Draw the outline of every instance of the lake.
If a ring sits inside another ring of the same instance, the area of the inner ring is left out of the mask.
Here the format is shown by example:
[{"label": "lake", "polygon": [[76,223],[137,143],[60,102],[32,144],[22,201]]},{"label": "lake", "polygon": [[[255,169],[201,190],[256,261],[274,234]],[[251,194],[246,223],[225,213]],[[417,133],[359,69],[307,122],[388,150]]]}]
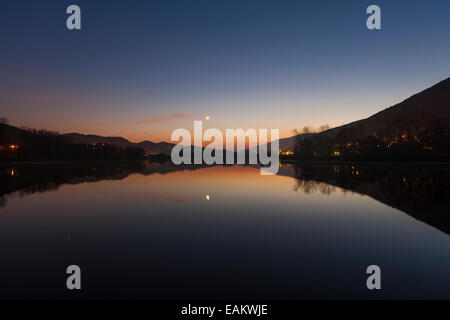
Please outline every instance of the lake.
[{"label": "lake", "polygon": [[[312,163],[283,164],[277,176],[261,176],[259,168],[247,166],[175,166],[170,164],[88,163],[0,165],[0,298],[130,298],[165,299],[323,299],[450,298],[450,166],[434,164],[356,163]],[[66,267],[73,264],[79,265],[82,271],[82,291],[68,291],[66,287]],[[368,290],[366,285],[368,265],[378,265],[381,269],[381,290]]]}]

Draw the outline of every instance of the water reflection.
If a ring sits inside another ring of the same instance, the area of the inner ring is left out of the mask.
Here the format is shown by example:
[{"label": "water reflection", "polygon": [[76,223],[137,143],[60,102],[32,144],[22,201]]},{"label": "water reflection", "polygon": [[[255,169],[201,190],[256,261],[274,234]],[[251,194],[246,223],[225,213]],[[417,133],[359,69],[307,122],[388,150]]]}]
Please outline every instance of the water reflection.
[{"label": "water reflection", "polygon": [[[318,192],[325,195],[330,195],[340,190],[369,196],[380,202],[402,211],[413,217],[450,234],[450,215],[448,211],[450,207],[450,165],[424,164],[366,163],[343,164],[331,163],[302,163],[282,165],[278,174],[282,176],[289,176],[295,179],[293,190],[311,194]],[[10,166],[0,167],[0,207],[6,207],[9,198],[17,195],[22,198],[30,194],[46,192],[56,190],[63,185],[106,180],[121,180],[132,174],[151,175],[156,173],[163,174],[179,171],[202,169],[202,166],[177,165],[157,163],[113,163],[103,162],[96,163],[58,164]],[[196,200],[191,197],[180,194],[154,191],[145,195],[152,199],[161,199],[171,201],[178,204],[183,204]],[[203,199],[210,200],[210,194],[205,194]]]},{"label": "water reflection", "polygon": [[[86,270],[82,298],[197,299],[400,298],[449,298],[450,236],[389,207],[393,207],[448,233],[450,224],[447,215],[449,204],[449,166],[425,165],[304,163],[296,165],[282,165],[278,176],[261,176],[258,168],[238,166],[226,167],[177,166],[168,164],[112,163],[18,165],[0,168],[0,195],[4,207],[0,209],[0,258],[2,262],[0,277],[0,298],[48,298],[75,297],[65,287],[65,270],[68,265],[76,263]],[[383,271],[383,291],[375,294],[366,289],[366,267],[371,264],[380,265]]]},{"label": "water reflection", "polygon": [[[164,174],[177,171],[188,170],[194,170],[203,166],[177,166],[166,163],[114,162],[98,162],[96,163],[89,162],[85,163],[63,163],[41,164],[33,164],[14,166],[0,165],[0,207],[5,207],[8,202],[8,196],[14,196],[17,194],[21,199],[31,194],[58,190],[62,185],[71,184],[77,184],[87,182],[96,182],[104,180],[121,180],[127,178],[130,174],[137,173],[145,175],[150,175],[156,173]],[[148,197],[153,198],[170,197],[170,195],[164,194],[153,194]],[[173,201],[182,202],[187,201],[179,197]]]},{"label": "water reflection", "polygon": [[279,174],[295,177],[296,181],[295,190],[302,190],[306,193],[320,192],[327,195],[336,191],[336,187],[363,195],[367,195],[380,202],[402,211],[445,232],[450,235],[450,166],[446,165],[426,164],[401,164],[391,163],[375,164],[365,163],[341,165],[333,164],[319,164],[309,163],[281,169]]}]

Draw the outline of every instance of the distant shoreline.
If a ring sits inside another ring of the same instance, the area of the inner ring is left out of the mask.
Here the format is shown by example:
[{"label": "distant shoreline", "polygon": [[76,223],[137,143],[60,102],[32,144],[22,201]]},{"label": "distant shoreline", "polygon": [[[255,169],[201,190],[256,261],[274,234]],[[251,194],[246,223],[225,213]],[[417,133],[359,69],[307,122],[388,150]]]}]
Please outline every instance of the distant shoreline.
[{"label": "distant shoreline", "polygon": [[[376,165],[387,164],[416,164],[439,165],[446,165],[450,166],[450,160],[443,161],[439,160],[417,160],[413,159],[409,160],[361,160],[343,159],[339,160],[333,159],[280,159],[280,164],[334,164],[372,164]],[[132,164],[140,163],[144,163],[147,161],[137,160],[69,160],[65,161],[34,161],[12,162],[0,162],[0,167],[15,166],[53,165],[74,165],[97,164],[119,164],[134,163]],[[217,164],[221,166],[227,166],[227,164]],[[151,161],[148,163],[155,163],[159,161]],[[228,166],[233,166],[237,164],[231,164]],[[251,164],[242,164],[245,166]],[[210,166],[217,166],[215,164]],[[195,164],[191,165],[195,167]]]},{"label": "distant shoreline", "polygon": [[398,161],[392,160],[365,160],[367,161],[359,160],[280,160],[281,164],[314,164],[314,163],[319,164],[375,164],[373,165],[380,164],[396,164],[400,165],[409,164],[419,164],[440,165],[445,165],[450,166],[450,161],[435,161],[417,160],[403,161],[396,160]]},{"label": "distant shoreline", "polygon": [[280,162],[287,161],[322,161],[345,162],[399,162],[403,163],[408,162],[450,162],[450,154],[447,153],[443,154],[426,154],[428,155],[420,154],[403,154],[399,153],[397,154],[393,154],[388,156],[384,155],[377,156],[377,155],[346,156],[327,156],[305,157],[286,156],[280,155]]},{"label": "distant shoreline", "polygon": [[138,160],[69,160],[53,161],[49,161],[43,160],[45,161],[33,161],[11,162],[0,162],[0,166],[9,166],[14,165],[18,166],[27,165],[46,164],[44,165],[59,164],[81,164],[104,163],[112,163],[110,164],[119,163],[141,163],[146,161]]}]

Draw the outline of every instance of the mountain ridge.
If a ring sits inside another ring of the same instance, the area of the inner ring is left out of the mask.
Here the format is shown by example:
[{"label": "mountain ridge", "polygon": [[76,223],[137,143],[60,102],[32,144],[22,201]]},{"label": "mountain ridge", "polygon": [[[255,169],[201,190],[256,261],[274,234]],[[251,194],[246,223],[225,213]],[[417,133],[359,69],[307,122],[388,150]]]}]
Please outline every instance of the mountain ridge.
[{"label": "mountain ridge", "polygon": [[[439,120],[447,129],[450,128],[450,76],[430,87],[410,96],[404,100],[398,103],[384,109],[366,118],[358,120],[317,133],[307,134],[311,137],[323,135],[334,136],[344,129],[352,129],[361,137],[367,136],[371,134],[375,135],[388,128],[389,124],[400,117],[403,117],[415,112],[424,112],[433,120]],[[296,141],[299,138],[305,137],[305,134],[299,134],[288,138],[279,139],[280,151],[294,150]]]},{"label": "mountain ridge", "polygon": [[[280,151],[294,150],[299,138],[311,138],[323,136],[334,137],[343,130],[347,129],[351,130],[352,134],[361,137],[372,135],[376,135],[392,126],[394,120],[400,118],[409,116],[407,114],[422,112],[427,114],[431,120],[439,120],[446,129],[450,129],[450,76],[432,86],[417,93],[396,104],[386,108],[366,118],[358,120],[333,128],[317,133],[308,133],[295,135],[287,138],[279,139],[279,143]],[[91,144],[102,143],[117,146],[121,148],[134,147],[139,147],[149,153],[170,154],[172,149],[175,144],[166,142],[154,142],[146,140],[138,143],[131,142],[125,138],[114,136],[102,136],[90,134],[71,133],[59,134],[73,143],[78,143]],[[24,130],[1,122],[2,130],[6,134],[13,143],[13,137],[32,134]]]},{"label": "mountain ridge", "polygon": [[78,133],[69,133],[60,135],[70,140],[70,141],[74,143],[84,143],[89,144],[98,143],[102,143],[114,145],[123,148],[125,148],[130,146],[139,147],[150,153],[157,153],[170,154],[171,150],[174,145],[170,143],[164,142],[158,142],[158,143],[146,140],[141,142],[135,143],[131,142],[125,138],[121,137],[111,136],[103,136],[88,134],[87,135]]}]

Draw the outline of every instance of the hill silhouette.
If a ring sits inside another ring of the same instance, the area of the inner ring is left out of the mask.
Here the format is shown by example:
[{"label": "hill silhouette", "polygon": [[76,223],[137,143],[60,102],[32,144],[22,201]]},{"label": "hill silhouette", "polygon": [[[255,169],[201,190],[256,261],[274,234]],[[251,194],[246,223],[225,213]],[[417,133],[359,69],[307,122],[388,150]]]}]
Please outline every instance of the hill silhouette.
[{"label": "hill silhouette", "polygon": [[358,129],[358,134],[363,135],[376,134],[385,130],[388,125],[397,118],[413,113],[425,113],[433,120],[439,119],[446,128],[450,128],[450,77],[433,86],[416,94],[397,104],[375,114],[365,119],[360,120],[338,127],[327,130],[320,134],[336,134],[341,130],[345,128],[354,128]]},{"label": "hill silhouette", "polygon": [[137,143],[133,143],[122,137],[106,137],[95,135],[87,135],[76,133],[70,133],[61,135],[67,138],[74,143],[81,143],[90,144],[95,143],[97,144],[102,143],[117,146],[122,148],[131,147],[138,147],[143,149],[147,152],[151,153],[164,154],[170,154],[173,146],[173,144],[165,142],[161,142],[157,143],[149,141],[145,141]]},{"label": "hill silhouette", "polygon": [[[288,138],[280,139],[280,151],[294,150],[303,142],[308,141],[324,143],[331,140],[336,139],[337,144],[356,142],[357,138],[361,140],[370,137],[383,141],[389,144],[390,140],[399,139],[406,135],[403,140],[415,141],[425,144],[426,139],[430,140],[432,135],[440,134],[442,138],[448,137],[448,132],[450,132],[450,77],[417,94],[416,94],[397,104],[375,114],[367,118],[353,122],[318,133],[301,134]],[[432,150],[431,141],[426,141],[426,147]]]},{"label": "hill silhouette", "polygon": [[[384,158],[385,151],[400,153],[422,152],[445,153],[450,153],[450,77],[433,86],[416,94],[397,104],[364,119],[353,122],[317,133],[301,134],[278,140],[282,152],[289,150],[294,151],[297,157],[300,153],[308,157],[341,155],[352,156],[364,154],[377,154]],[[77,133],[60,134],[45,130],[20,129],[5,123],[0,123],[0,153],[6,151],[9,145],[28,145],[33,152],[42,153],[40,146],[48,149],[46,153],[51,154],[50,158],[61,158],[55,154],[63,151],[67,154],[62,158],[67,159],[77,152],[86,153],[90,150],[69,150],[68,143],[75,145],[98,145],[97,149],[109,148],[108,152],[116,152],[120,149],[141,149],[148,153],[169,155],[175,144],[164,142],[157,143],[149,141],[134,143],[122,137],[106,137],[95,135],[88,135]],[[24,158],[32,159],[32,155],[28,155]],[[59,150],[64,145],[64,150]]]},{"label": "hill silhouette", "polygon": [[64,135],[52,131],[31,129],[24,128],[20,129],[5,123],[0,123],[0,160],[5,161],[60,161],[83,160],[140,160],[145,158],[145,150],[142,148],[133,144],[120,146],[112,144],[102,143],[97,144],[93,143],[74,142]]}]

